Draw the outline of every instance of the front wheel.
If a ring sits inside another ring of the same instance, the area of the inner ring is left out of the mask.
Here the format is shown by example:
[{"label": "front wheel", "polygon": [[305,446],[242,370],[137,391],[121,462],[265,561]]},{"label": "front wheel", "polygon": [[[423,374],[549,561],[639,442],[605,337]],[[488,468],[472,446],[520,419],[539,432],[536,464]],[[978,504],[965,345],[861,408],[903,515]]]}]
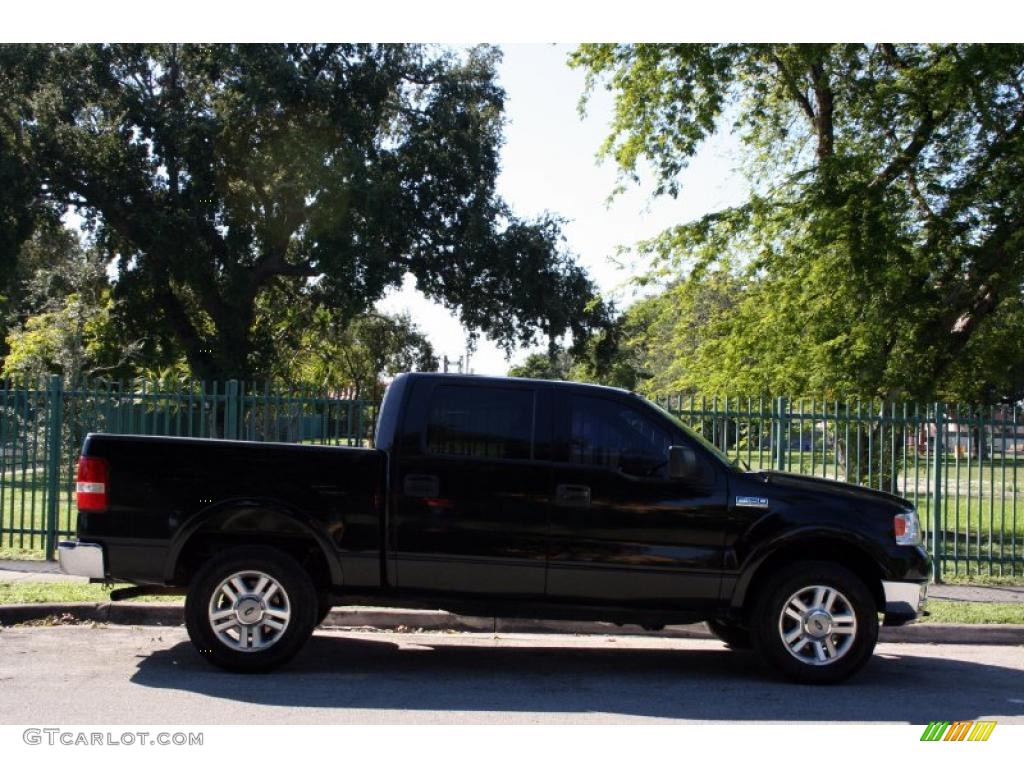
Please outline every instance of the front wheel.
[{"label": "front wheel", "polygon": [[875,601],[862,579],[844,567],[831,563],[813,561],[794,564],[774,575],[758,596],[752,614],[751,635],[755,648],[770,665],[791,679],[809,683],[832,683],[845,679],[863,667],[872,655],[878,636],[878,616]]},{"label": "front wheel", "polygon": [[186,598],[185,615],[189,637],[201,655],[212,663],[230,671],[245,672],[268,671],[286,662],[298,652],[312,633],[318,614],[318,601],[310,576],[288,555],[271,547],[246,546],[229,549],[208,562],[194,577]]},{"label": "front wheel", "polygon": [[751,648],[751,638],[749,629],[732,622],[720,619],[712,619],[705,622],[708,629],[713,635],[731,649],[736,650],[746,650]]}]

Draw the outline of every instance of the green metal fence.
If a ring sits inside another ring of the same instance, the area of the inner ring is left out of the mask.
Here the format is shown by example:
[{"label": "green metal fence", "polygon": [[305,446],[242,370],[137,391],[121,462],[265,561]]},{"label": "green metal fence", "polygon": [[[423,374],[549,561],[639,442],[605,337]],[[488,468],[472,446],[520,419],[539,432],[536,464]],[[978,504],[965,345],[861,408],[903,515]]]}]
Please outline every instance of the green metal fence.
[{"label": "green metal fence", "polygon": [[678,396],[658,399],[658,403],[734,458],[754,469],[774,469],[849,482],[897,494],[915,503],[926,531],[926,543],[938,564],[938,577],[1020,577],[1024,572],[1024,509],[1018,509],[1018,492],[1024,477],[1024,426],[1016,406],[975,406],[864,401],[842,402],[808,399],[699,398]]},{"label": "green metal fence", "polygon": [[[1024,574],[1024,509],[1018,510],[1018,490],[1024,478],[1024,427],[1017,407],[898,403],[871,401],[840,402],[808,399],[695,398],[678,396],[657,401],[728,454],[754,469],[771,468],[851,482],[901,495],[916,504],[926,529],[928,546],[941,566],[939,576],[1015,578]],[[75,463],[84,436],[91,431],[340,445],[368,445],[376,414],[374,404],[333,393],[290,389],[233,381],[159,386],[118,382],[93,382],[65,385],[58,376],[32,387],[0,381],[0,548],[39,549],[52,556],[58,538],[73,535],[75,516],[73,497]]]},{"label": "green metal fence", "polygon": [[86,433],[93,432],[234,439],[351,446],[368,444],[376,412],[370,402],[343,398],[334,393],[275,388],[236,381],[180,384],[172,387],[116,382],[88,382],[66,385],[56,376],[32,387],[0,381],[0,549],[42,550],[52,557],[58,538],[74,535],[75,518],[73,494],[78,453]]}]

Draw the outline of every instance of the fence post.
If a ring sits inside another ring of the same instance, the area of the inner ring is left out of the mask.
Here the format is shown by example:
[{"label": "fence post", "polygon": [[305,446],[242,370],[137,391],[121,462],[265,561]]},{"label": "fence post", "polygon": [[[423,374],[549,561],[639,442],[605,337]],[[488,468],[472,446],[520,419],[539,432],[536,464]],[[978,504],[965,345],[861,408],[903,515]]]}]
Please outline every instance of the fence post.
[{"label": "fence post", "polygon": [[778,421],[777,425],[776,456],[776,468],[780,471],[786,471],[786,443],[788,439],[788,402],[786,397],[779,397],[777,400],[777,415]]},{"label": "fence post", "polygon": [[235,440],[239,439],[239,384],[238,380],[232,379],[226,383],[225,395],[226,393],[225,406],[225,438]]},{"label": "fence post", "polygon": [[942,527],[943,509],[943,493],[942,476],[945,459],[945,423],[944,404],[937,402],[934,406],[935,436],[933,462],[934,466],[933,473],[933,492],[931,552],[933,564],[932,583],[941,583],[942,557],[942,545],[940,531]]},{"label": "fence post", "polygon": [[48,391],[49,411],[48,439],[46,466],[46,485],[47,493],[46,516],[46,558],[53,561],[56,550],[60,481],[63,410],[63,382],[61,376],[51,375]]}]

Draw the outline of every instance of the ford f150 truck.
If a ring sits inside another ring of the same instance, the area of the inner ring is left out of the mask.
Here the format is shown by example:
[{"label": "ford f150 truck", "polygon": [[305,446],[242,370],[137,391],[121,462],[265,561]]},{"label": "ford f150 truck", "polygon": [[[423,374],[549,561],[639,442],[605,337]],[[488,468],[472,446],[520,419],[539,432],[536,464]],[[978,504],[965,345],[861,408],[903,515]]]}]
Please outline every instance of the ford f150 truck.
[{"label": "ford f150 truck", "polygon": [[78,540],[59,544],[64,573],[136,584],[119,594],[185,593],[186,629],[203,658],[232,671],[258,671],[277,667],[297,653],[333,604],[429,607],[477,615],[595,620],[653,628],[701,619],[731,648],[754,647],[777,671],[804,682],[837,682],[861,668],[873,653],[881,614],[890,625],[910,621],[920,614],[931,569],[914,506],[897,496],[837,482],[769,471],[747,471],[656,405],[627,391],[575,383],[416,373],[397,376],[381,405],[374,449],[95,434],[86,437],[77,471]]}]

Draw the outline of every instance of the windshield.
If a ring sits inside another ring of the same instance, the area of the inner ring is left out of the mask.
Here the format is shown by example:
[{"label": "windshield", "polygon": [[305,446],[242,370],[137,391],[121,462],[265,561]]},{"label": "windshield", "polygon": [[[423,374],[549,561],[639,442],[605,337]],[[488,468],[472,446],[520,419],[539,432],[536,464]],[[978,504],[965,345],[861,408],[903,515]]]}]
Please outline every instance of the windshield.
[{"label": "windshield", "polygon": [[749,466],[738,457],[734,458],[731,457],[683,422],[680,418],[654,403],[643,398],[639,398],[649,406],[654,408],[688,436],[705,448],[725,465],[749,471]]}]

